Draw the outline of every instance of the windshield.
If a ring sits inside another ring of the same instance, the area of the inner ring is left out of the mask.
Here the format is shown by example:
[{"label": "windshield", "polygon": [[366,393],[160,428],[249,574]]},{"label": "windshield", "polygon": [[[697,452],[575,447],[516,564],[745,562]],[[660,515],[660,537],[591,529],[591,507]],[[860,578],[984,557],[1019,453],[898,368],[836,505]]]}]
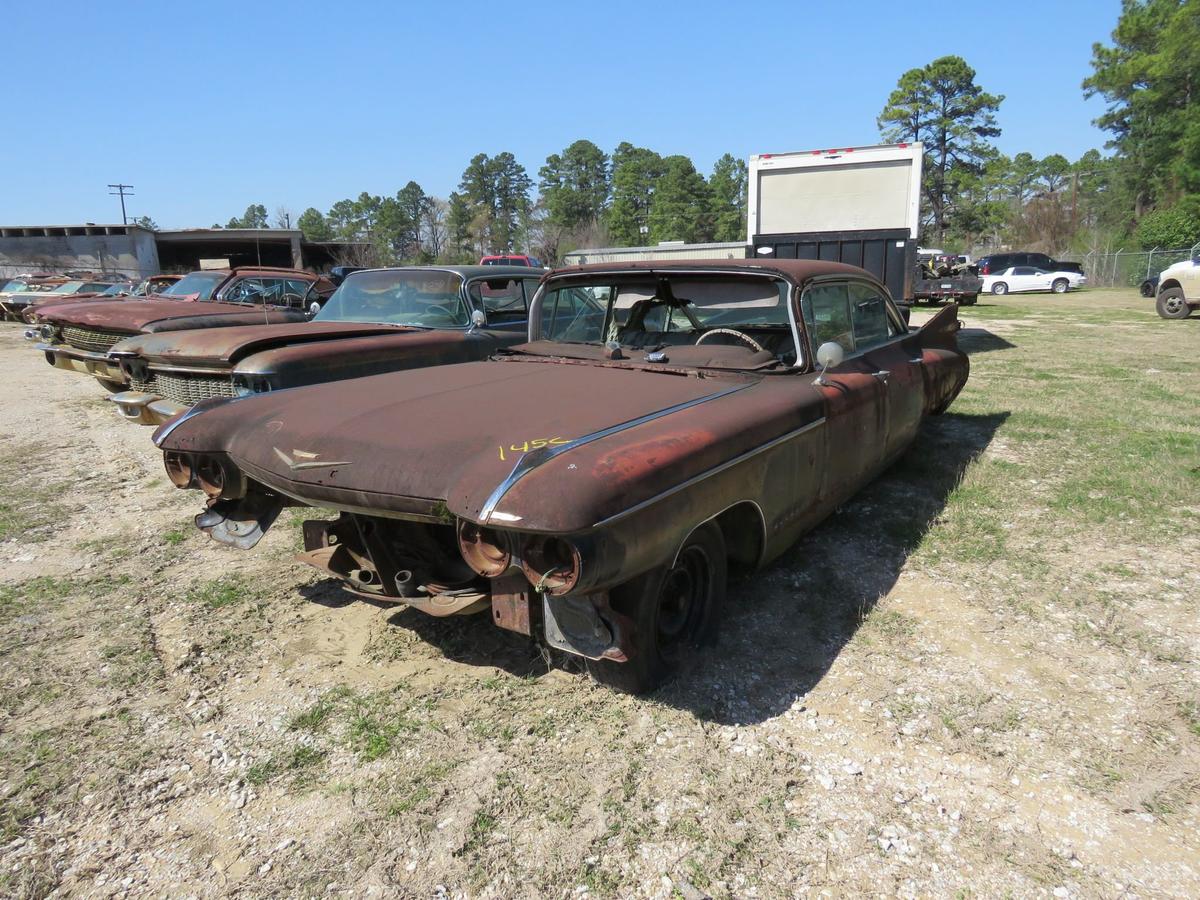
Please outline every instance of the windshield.
[{"label": "windshield", "polygon": [[206,301],[210,299],[216,287],[227,277],[225,273],[219,272],[195,272],[186,276],[163,291],[162,296],[181,297],[196,294],[201,301]]},{"label": "windshield", "polygon": [[[595,344],[617,341],[621,346],[640,349],[694,344],[707,330],[730,329],[749,335],[782,359],[796,357],[787,306],[788,284],[774,277],[716,274],[709,276],[660,274],[655,276],[636,275],[610,276],[605,280],[573,279],[561,288],[548,285],[540,308],[541,337],[548,340]],[[720,333],[703,343],[738,343],[737,337]]]},{"label": "windshield", "polygon": [[127,283],[118,283],[111,285],[101,293],[105,296],[117,296],[130,291],[132,287]]},{"label": "windshield", "polygon": [[84,282],[80,281],[70,281],[53,288],[49,293],[60,294],[69,294],[77,292],[82,288]]},{"label": "windshield", "polygon": [[457,273],[422,270],[378,270],[353,273],[347,277],[316,316],[314,320],[396,324],[426,327],[465,327],[470,324],[470,314],[461,295],[462,279]]},{"label": "windshield", "polygon": [[0,290],[0,292],[11,293],[21,292],[30,290],[30,286],[24,281],[14,279],[7,282]]}]

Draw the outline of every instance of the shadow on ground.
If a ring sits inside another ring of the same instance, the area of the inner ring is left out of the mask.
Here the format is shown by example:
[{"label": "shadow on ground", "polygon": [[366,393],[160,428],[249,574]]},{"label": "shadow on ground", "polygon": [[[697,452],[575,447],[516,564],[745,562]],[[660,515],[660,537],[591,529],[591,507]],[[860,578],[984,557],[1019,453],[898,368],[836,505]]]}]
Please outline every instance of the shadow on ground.
[{"label": "shadow on ground", "polygon": [[964,328],[959,332],[958,340],[960,348],[970,356],[986,352],[1015,349],[1016,345],[1010,341],[984,328]]},{"label": "shadow on ground", "polygon": [[949,497],[972,462],[985,450],[1009,414],[969,415],[951,413],[926,421],[913,447],[898,463],[766,569],[731,583],[721,644],[688,675],[663,688],[658,695],[660,702],[692,710],[698,717],[725,724],[751,724],[782,714],[818,683],[879,600],[893,588],[907,560],[940,515]]}]

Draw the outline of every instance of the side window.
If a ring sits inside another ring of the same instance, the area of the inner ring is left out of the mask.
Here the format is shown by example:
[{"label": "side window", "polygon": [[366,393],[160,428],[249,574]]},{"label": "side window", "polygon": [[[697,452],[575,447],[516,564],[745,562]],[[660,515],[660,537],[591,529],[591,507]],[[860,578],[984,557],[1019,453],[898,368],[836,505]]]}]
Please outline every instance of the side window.
[{"label": "side window", "polygon": [[849,287],[850,302],[856,350],[862,351],[884,343],[896,333],[894,325],[888,314],[886,299],[871,286],[859,283],[851,283]]},{"label": "side window", "polygon": [[541,306],[541,338],[545,340],[566,341],[596,341],[600,340],[611,288],[594,286],[586,288],[563,288],[545,293]]},{"label": "side window", "polygon": [[225,291],[221,299],[226,302],[239,303],[253,303],[261,294],[263,287],[261,279],[246,277],[238,280]]},{"label": "side window", "polygon": [[811,337],[814,351],[824,343],[831,341],[838,342],[848,354],[854,351],[854,344],[847,287],[844,283],[815,285],[804,292],[802,299],[802,313]]},{"label": "side window", "polygon": [[1035,270],[1029,266],[1019,266],[1014,268],[1012,274],[1015,275],[1031,275],[1035,274]]},{"label": "side window", "polygon": [[497,278],[471,282],[470,293],[476,306],[486,312],[489,322],[493,324],[524,320],[527,316],[527,305],[521,282],[515,279]]}]

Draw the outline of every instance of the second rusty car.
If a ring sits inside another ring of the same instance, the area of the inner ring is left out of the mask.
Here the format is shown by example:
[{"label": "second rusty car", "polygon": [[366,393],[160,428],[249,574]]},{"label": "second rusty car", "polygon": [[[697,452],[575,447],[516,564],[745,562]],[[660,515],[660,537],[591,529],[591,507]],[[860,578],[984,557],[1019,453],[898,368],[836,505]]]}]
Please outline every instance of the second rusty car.
[{"label": "second rusty car", "polygon": [[168,287],[163,293],[137,300],[91,301],[51,306],[38,313],[35,324],[26,334],[53,367],[93,375],[109,391],[124,390],[128,378],[107,355],[117,342],[137,334],[201,328],[215,328],[256,323],[304,322],[309,318],[308,307],[313,295],[329,296],[335,288],[326,278],[299,270],[257,267],[194,271]]},{"label": "second rusty car", "polygon": [[633,692],[653,689],[717,631],[730,562],[753,567],[769,562],[907,450],[925,416],[946,410],[968,378],[968,359],[957,347],[957,308],[950,304],[917,331],[908,330],[886,289],[863,270],[836,263],[788,260],[613,263],[560,270],[547,274],[530,310],[530,340],[488,361],[389,374],[230,401],[208,401],[161,427],[155,437],[172,483],[208,495],[196,525],[216,539],[238,547],[252,547],[286,504],[340,510],[339,519],[304,523],[305,561],[337,577],[356,595],[407,604],[434,615],[486,611],[496,625],[584,658],[597,680]]},{"label": "second rusty car", "polygon": [[202,400],[214,397],[233,397],[412,368],[485,359],[500,348],[526,340],[528,302],[535,294],[540,275],[525,268],[481,266],[445,266],[361,270],[349,274],[313,320],[306,322],[142,334],[116,343],[108,355],[127,377],[130,389],[110,396],[124,418],[145,424],[160,424]]}]

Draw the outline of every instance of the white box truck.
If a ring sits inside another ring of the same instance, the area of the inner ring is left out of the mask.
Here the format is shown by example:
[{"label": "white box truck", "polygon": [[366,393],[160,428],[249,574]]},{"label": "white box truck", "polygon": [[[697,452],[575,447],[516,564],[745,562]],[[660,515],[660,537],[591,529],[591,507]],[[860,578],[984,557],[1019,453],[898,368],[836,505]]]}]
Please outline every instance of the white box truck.
[{"label": "white box truck", "polygon": [[748,167],[748,243],[751,255],[838,261],[863,267],[882,281],[897,301],[911,300],[920,212],[923,147],[920,142],[827,149],[751,156]]}]

